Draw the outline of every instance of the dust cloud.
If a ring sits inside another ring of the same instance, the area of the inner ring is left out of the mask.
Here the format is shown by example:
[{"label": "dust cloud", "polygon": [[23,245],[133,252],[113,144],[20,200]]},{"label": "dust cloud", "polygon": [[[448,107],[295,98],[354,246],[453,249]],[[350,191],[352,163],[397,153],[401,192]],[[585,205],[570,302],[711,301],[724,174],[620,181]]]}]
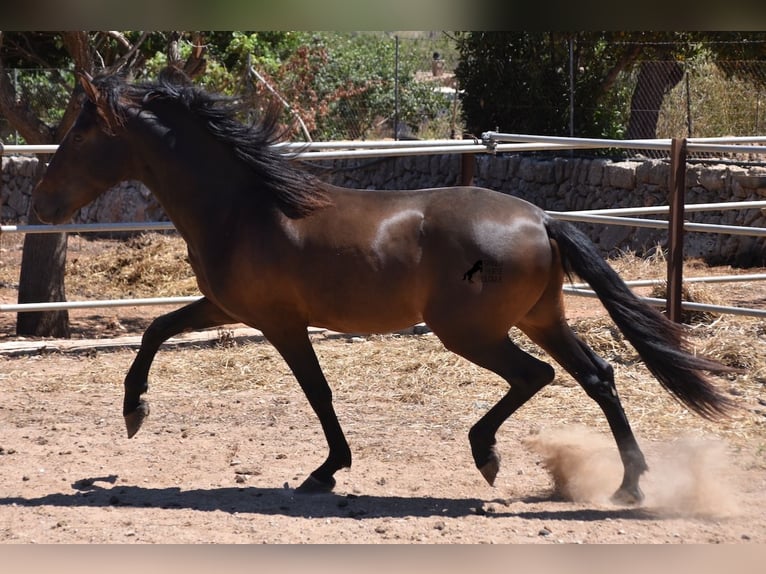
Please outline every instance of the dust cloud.
[{"label": "dust cloud", "polygon": [[[646,497],[641,506],[653,513],[669,516],[721,518],[738,514],[740,510],[737,501],[733,467],[728,458],[725,444],[718,440],[693,438],[682,438],[668,443],[648,443],[642,445],[650,470],[642,476],[640,485]],[[542,458],[541,462],[553,480],[554,496],[575,502],[611,505],[610,498],[621,482],[623,469],[616,446],[610,436],[597,433],[584,427],[569,426],[542,430],[524,441],[526,447]]]}]

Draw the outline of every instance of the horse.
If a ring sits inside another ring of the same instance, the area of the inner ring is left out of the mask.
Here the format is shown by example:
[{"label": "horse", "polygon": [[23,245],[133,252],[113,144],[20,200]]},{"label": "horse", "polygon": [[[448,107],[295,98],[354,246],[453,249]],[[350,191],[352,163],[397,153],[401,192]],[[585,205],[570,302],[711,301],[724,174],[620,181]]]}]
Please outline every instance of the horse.
[{"label": "horse", "polygon": [[351,466],[351,451],[333,406],[332,393],[307,334],[310,326],[355,333],[387,333],[424,322],[447,349],[504,378],[508,391],[468,431],[468,441],[476,467],[491,486],[501,467],[495,436],[503,422],[554,378],[554,367],[520,349],[508,336],[515,326],[564,368],[604,412],[621,458],[624,475],[612,498],[617,504],[634,505],[644,500],[638,480],[648,467],[617,393],[612,367],[575,334],[566,321],[562,286],[575,275],[590,284],[611,317],[653,375],[672,396],[705,419],[726,417],[732,404],[708,376],[734,369],[693,353],[683,328],[637,298],[580,229],[515,196],[471,185],[413,190],[358,190],[330,185],[296,161],[295,153],[277,144],[284,138],[278,107],[265,105],[255,120],[242,121],[245,108],[240,99],[207,91],[163,73],[155,80],[134,83],[116,74],[78,75],[84,103],[32,195],[32,207],[41,221],[53,224],[65,222],[79,209],[122,180],[140,180],[151,190],[185,241],[202,298],[152,321],[124,380],[123,414],[128,438],[135,436],[150,411],[145,396],[150,366],[163,341],[182,332],[241,322],[258,329],[286,361],[320,422],[329,451],[327,457],[295,490],[300,493],[332,492],[337,470]]}]

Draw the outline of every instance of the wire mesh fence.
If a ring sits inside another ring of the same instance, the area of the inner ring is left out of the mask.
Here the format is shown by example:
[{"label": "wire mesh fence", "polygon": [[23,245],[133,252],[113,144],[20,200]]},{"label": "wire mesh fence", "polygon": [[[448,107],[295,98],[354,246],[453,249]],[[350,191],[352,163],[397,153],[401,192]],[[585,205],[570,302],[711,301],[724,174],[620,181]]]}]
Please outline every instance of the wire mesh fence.
[{"label": "wire mesh fence", "polygon": [[[766,61],[692,61],[688,62],[645,62],[626,76],[626,85],[632,85],[632,95],[627,138],[648,137],[668,138],[677,137],[727,137],[760,135],[766,127]],[[638,88],[638,76],[651,67],[651,77],[643,91],[652,91],[661,95],[659,107],[646,106]]]},{"label": "wire mesh fence", "polygon": [[691,137],[747,136],[761,134],[766,124],[766,62],[754,61],[723,61],[714,64],[709,62],[687,64],[683,80],[670,90],[665,99],[658,131],[660,137],[684,136]]},{"label": "wire mesh fence", "polygon": [[[620,75],[612,90],[631,95],[622,101],[624,124],[620,130],[629,139],[672,138],[676,137],[701,138],[747,137],[761,135],[766,129],[766,62],[753,60],[714,61],[699,59],[687,61],[645,61]],[[764,156],[759,154],[713,154],[697,152],[690,154],[692,160],[721,159],[742,162],[764,163]],[[631,154],[663,158],[666,153],[631,150]]]}]

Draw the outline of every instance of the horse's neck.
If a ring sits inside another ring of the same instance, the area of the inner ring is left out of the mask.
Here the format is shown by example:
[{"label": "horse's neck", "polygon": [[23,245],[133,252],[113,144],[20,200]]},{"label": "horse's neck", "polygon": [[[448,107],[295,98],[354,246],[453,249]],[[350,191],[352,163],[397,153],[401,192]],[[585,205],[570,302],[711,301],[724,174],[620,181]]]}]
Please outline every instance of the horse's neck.
[{"label": "horse's neck", "polygon": [[225,193],[220,194],[220,201],[214,201],[218,190],[210,189],[205,189],[206,185],[204,180],[199,174],[169,162],[160,161],[146,169],[141,179],[158,200],[166,214],[186,238],[200,222],[208,221],[213,222],[218,219],[217,212],[225,207],[226,201]]},{"label": "horse's neck", "polygon": [[[213,158],[205,155],[204,146],[198,146],[186,142],[173,142],[173,137],[179,137],[169,130],[163,131],[162,127],[154,127],[140,134],[131,146],[140,159],[137,168],[139,172],[138,177],[154,194],[171,220],[179,227],[186,218],[199,219],[214,216],[220,204],[227,202],[227,180],[236,177],[229,166],[222,165]],[[213,188],[211,182],[221,182]]]},{"label": "horse's neck", "polygon": [[[235,218],[251,211],[260,211],[263,206],[257,205],[252,173],[231,155],[231,151],[211,138],[209,134],[182,126],[157,125],[145,125],[133,147],[142,157],[143,167],[140,179],[154,194],[170,219],[189,243],[205,240],[205,233],[226,233],[225,226]],[[170,138],[178,138],[172,145],[167,145]],[[263,195],[259,201],[264,201],[268,198]]]}]

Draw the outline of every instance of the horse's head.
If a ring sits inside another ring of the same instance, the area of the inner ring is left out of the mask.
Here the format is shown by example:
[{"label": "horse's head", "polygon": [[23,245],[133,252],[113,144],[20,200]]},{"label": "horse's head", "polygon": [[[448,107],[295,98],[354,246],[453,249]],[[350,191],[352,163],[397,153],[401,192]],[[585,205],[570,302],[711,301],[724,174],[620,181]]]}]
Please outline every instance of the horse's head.
[{"label": "horse's head", "polygon": [[116,184],[128,178],[128,167],[130,163],[130,149],[122,136],[123,122],[109,96],[89,75],[82,74],[79,79],[86,97],[78,117],[64,138],[52,159],[44,176],[32,193],[32,207],[41,221],[48,223],[61,223],[69,220],[76,211]]}]

